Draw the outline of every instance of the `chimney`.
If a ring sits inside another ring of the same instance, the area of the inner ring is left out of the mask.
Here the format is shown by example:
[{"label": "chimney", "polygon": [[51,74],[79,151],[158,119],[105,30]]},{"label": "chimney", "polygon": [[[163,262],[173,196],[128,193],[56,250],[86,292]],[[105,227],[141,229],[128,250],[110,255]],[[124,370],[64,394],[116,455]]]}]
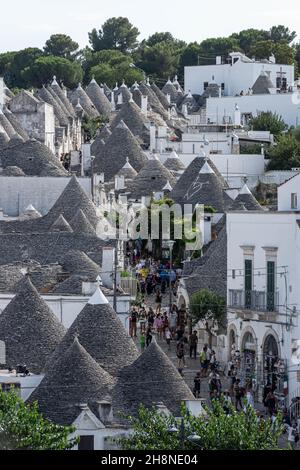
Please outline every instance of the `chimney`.
[{"label": "chimney", "polygon": [[147,115],[148,101],[148,97],[146,95],[142,95],[141,102],[141,111],[146,117]]},{"label": "chimney", "polygon": [[220,56],[216,56],[216,65],[221,65],[222,63],[222,57]]},{"label": "chimney", "polygon": [[114,97],[114,93],[112,90],[111,95],[111,107],[112,111],[115,111],[116,110]]},{"label": "chimney", "polygon": [[235,104],[234,119],[234,125],[240,127],[241,125],[241,112],[237,104]]},{"label": "chimney", "polygon": [[104,400],[106,399],[99,401],[97,401],[100,420],[103,424],[108,424],[112,423],[113,419],[113,413],[112,404],[110,400]]},{"label": "chimney", "polygon": [[151,123],[150,126],[150,151],[155,151],[156,149],[156,127],[154,123]]},{"label": "chimney", "polygon": [[4,102],[4,80],[1,76],[0,79],[0,110],[2,110],[5,103]]},{"label": "chimney", "polygon": [[117,103],[118,105],[122,105],[123,103],[123,97],[122,93],[119,93],[117,97]]},{"label": "chimney", "polygon": [[125,179],[124,175],[116,175],[115,178],[115,190],[121,190],[125,188]]},{"label": "chimney", "polygon": [[169,94],[167,94],[166,97],[169,104],[171,104],[171,95]]},{"label": "chimney", "polygon": [[187,118],[188,116],[188,111],[187,104],[183,104],[182,107],[182,111],[183,115]]},{"label": "chimney", "polygon": [[114,262],[115,248],[111,246],[109,247],[103,247],[102,250],[102,266],[101,275],[103,283],[106,287],[111,288],[113,287]]}]

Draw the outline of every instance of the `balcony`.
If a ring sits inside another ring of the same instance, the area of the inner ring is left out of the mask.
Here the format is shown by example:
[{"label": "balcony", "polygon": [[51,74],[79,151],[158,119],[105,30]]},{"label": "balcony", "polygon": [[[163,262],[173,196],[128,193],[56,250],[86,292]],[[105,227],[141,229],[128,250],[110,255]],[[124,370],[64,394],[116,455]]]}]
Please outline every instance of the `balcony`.
[{"label": "balcony", "polygon": [[236,309],[253,311],[262,312],[279,312],[279,293],[277,292],[254,291],[237,290],[233,290],[229,289],[229,302],[228,307]]}]

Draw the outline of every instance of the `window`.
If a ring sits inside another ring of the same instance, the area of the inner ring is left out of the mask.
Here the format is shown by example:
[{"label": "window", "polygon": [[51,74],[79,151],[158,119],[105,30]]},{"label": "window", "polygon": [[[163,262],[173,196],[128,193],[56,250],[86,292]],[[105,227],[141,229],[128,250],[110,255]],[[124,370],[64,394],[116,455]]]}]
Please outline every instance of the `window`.
[{"label": "window", "polygon": [[245,308],[251,308],[252,287],[252,260],[246,258],[245,263],[244,279],[245,291]]},{"label": "window", "polygon": [[291,209],[297,209],[297,193],[291,193]]},{"label": "window", "polygon": [[221,88],[224,92],[225,88],[225,83],[221,83]]},{"label": "window", "polygon": [[273,261],[267,261],[267,310],[270,311],[274,311],[275,307],[275,262]]},{"label": "window", "polygon": [[208,87],[209,83],[208,82],[204,82],[203,89],[204,87],[204,92]]},{"label": "window", "polygon": [[94,435],[83,435],[85,436],[80,436],[80,440],[78,446],[78,450],[94,450]]},{"label": "window", "polygon": [[235,269],[233,269],[232,272],[232,279],[235,279],[236,275],[235,277]]}]

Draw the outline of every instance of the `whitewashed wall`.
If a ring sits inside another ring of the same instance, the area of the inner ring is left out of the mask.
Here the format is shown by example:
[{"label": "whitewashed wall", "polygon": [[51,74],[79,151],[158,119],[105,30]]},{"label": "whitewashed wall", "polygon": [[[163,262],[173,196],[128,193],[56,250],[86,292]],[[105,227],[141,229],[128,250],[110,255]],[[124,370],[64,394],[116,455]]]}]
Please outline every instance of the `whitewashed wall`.
[{"label": "whitewashed wall", "polygon": [[[32,177],[28,176],[22,177],[9,177],[0,175],[0,206],[7,215],[16,217],[22,214],[31,203],[42,215],[46,214],[56,201],[69,182],[71,177]],[[81,185],[87,194],[91,195],[90,178],[78,178]]]}]

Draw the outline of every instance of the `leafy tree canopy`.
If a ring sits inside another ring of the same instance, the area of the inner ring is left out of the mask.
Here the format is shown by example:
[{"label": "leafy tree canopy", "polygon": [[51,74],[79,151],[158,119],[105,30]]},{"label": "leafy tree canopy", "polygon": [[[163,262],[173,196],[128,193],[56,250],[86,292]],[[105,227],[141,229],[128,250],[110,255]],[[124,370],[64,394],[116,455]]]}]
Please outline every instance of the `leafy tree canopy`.
[{"label": "leafy tree canopy", "polygon": [[286,130],[288,126],[286,124],[281,117],[275,113],[268,111],[266,112],[261,112],[258,116],[251,119],[249,124],[252,129],[256,131],[268,131],[275,136],[279,135]]},{"label": "leafy tree canopy", "polygon": [[[186,409],[182,409],[184,432],[169,432],[170,428],[180,429],[182,423],[177,421],[173,416],[167,416],[154,409],[147,409],[141,405],[137,418],[129,417],[134,433],[121,441],[123,449],[130,450],[231,450],[275,450],[279,449],[278,441],[283,431],[282,417],[279,413],[274,424],[269,417],[262,421],[258,420],[255,410],[250,406],[246,406],[245,412],[237,412],[232,405],[227,405],[227,411],[224,407],[224,402],[214,401],[212,409],[205,408],[205,413],[197,418],[188,413]],[[194,441],[188,438],[194,433],[200,438]]]},{"label": "leafy tree canopy", "polygon": [[76,444],[77,440],[70,438],[70,434],[74,432],[74,428],[61,426],[53,423],[47,420],[39,413],[37,403],[30,405],[25,404],[23,400],[13,391],[9,392],[4,392],[0,391],[0,449],[5,450],[65,450],[70,449]]},{"label": "leafy tree canopy", "polygon": [[94,51],[97,51],[105,49],[116,49],[122,52],[128,52],[136,48],[138,44],[137,39],[140,31],[129,22],[128,18],[120,17],[114,17],[109,19],[102,25],[102,29],[98,31],[94,28],[89,35],[89,41]]},{"label": "leafy tree canopy", "polygon": [[56,56],[61,57],[68,59],[72,59],[76,56],[76,52],[77,52],[79,48],[79,44],[77,42],[73,41],[71,37],[67,35],[63,34],[54,34],[47,40],[44,48],[44,52],[48,55]]},{"label": "leafy tree canopy", "polygon": [[190,309],[192,317],[193,324],[195,324],[200,320],[205,320],[212,319],[217,321],[219,325],[224,325],[225,321],[226,307],[226,303],[225,299],[221,296],[207,289],[202,289],[191,296],[190,305]]},{"label": "leafy tree canopy", "polygon": [[30,67],[26,67],[22,72],[22,77],[27,86],[33,86],[40,87],[51,79],[55,75],[61,79],[67,87],[74,88],[83,78],[83,71],[80,64],[61,57],[51,56],[44,56],[37,58]]},{"label": "leafy tree canopy", "polygon": [[268,170],[288,170],[300,167],[300,144],[294,135],[290,134],[283,134],[278,137],[277,144],[269,150],[269,156],[270,160],[268,166]]}]

